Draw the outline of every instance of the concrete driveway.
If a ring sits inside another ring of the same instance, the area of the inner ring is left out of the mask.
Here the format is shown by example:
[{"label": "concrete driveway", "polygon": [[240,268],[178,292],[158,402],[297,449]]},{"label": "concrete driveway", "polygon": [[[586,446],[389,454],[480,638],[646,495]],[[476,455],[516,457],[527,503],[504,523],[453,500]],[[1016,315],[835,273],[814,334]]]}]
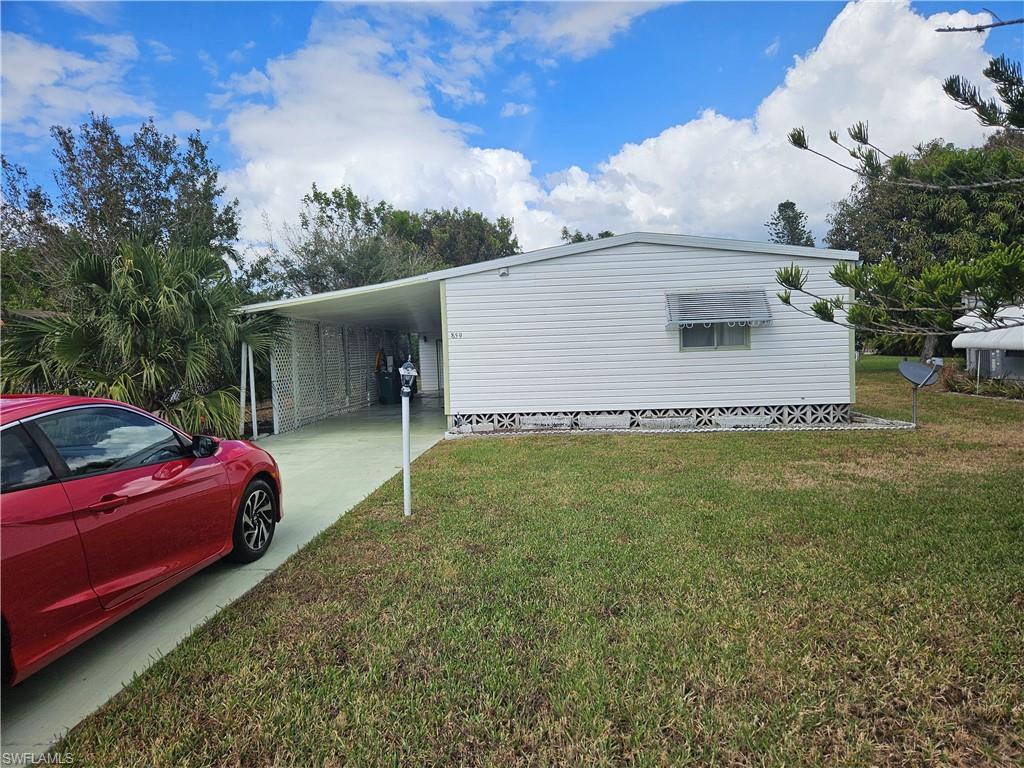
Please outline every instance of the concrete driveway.
[{"label": "concrete driveway", "polygon": [[[306,543],[401,469],[401,418],[398,406],[369,408],[259,441],[278,461],[282,474],[285,516],[269,551],[259,562],[244,566],[219,562],[172,589],[14,688],[4,691],[0,719],[0,748],[4,752],[44,752],[55,740],[118,692],[121,687],[174,647],[198,625],[246,592]],[[420,398],[412,402],[412,453],[415,458],[443,437],[446,422],[438,398]]]}]

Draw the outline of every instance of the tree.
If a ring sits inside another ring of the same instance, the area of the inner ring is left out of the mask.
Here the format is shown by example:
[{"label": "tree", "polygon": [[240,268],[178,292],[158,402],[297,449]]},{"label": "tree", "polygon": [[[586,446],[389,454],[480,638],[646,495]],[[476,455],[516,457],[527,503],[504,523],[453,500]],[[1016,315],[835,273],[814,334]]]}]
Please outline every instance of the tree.
[{"label": "tree", "polygon": [[94,114],[77,131],[57,125],[51,129],[57,166],[54,172],[56,195],[51,199],[38,184],[31,183],[23,169],[3,159],[4,197],[2,204],[3,248],[28,250],[44,274],[61,271],[75,257],[83,244],[98,257],[114,259],[122,242],[135,238],[161,247],[204,248],[232,261],[238,260],[234,247],[239,228],[237,201],[223,202],[218,167],[211,161],[198,131],[188,138],[183,147],[173,135],[162,134],[149,119],[128,139],[123,139],[107,117]]},{"label": "tree", "polygon": [[[984,295],[1010,305],[1021,304],[1020,296],[993,267],[1002,264],[1012,274],[1021,252],[1013,248],[1024,242],[1024,200],[1013,187],[965,187],[942,191],[904,187],[889,183],[886,175],[893,172],[884,164],[882,174],[860,179],[846,199],[838,202],[829,218],[830,229],[825,239],[827,247],[859,251],[863,266],[855,276],[834,270],[833,277],[839,285],[858,291],[854,302],[846,298],[820,304],[816,295],[808,308],[822,319],[834,321],[837,316],[866,334],[903,340],[899,346],[918,344],[923,358],[933,355],[941,338],[959,332],[952,321],[973,308],[973,300],[964,296]],[[1024,156],[998,139],[981,148],[960,149],[938,140],[919,147],[909,158],[914,176],[921,178],[969,179],[993,174],[1024,173]],[[803,291],[800,274],[794,273],[779,277],[786,294]],[[991,315],[1000,308],[994,304],[982,310]]]},{"label": "tree", "polygon": [[[955,177],[928,173],[929,166],[912,163],[912,158],[906,153],[889,154],[870,141],[867,122],[861,121],[848,128],[847,133],[853,145],[844,145],[835,130],[829,132],[829,140],[844,151],[856,162],[852,166],[811,148],[804,128],[793,128],[788,135],[789,143],[850,171],[865,179],[874,178],[895,186],[936,191],[958,191],[1024,185],[1024,178],[1018,166],[1006,174],[988,174],[980,176]],[[1024,131],[1024,77],[1019,63],[1002,56],[990,60],[983,73],[996,89],[996,99],[981,98],[979,89],[961,76],[951,76],[944,81],[943,91],[964,109],[973,111],[983,125],[1001,128],[1004,135],[1017,135]]]},{"label": "tree", "polygon": [[1013,25],[1024,24],[1024,18],[1018,18],[1005,21],[999,20],[995,22],[964,27],[953,27],[949,26],[935,29],[935,31],[943,33],[964,32],[975,32],[980,33],[989,29]]},{"label": "tree", "polygon": [[[1024,317],[1000,316],[995,315],[1003,307],[1020,305],[1024,300],[1024,243],[1000,244],[974,261],[964,263],[956,261],[932,262],[925,265],[918,276],[909,277],[892,259],[886,258],[876,264],[854,264],[842,262],[832,269],[830,276],[838,285],[855,291],[856,299],[816,294],[806,288],[807,272],[795,265],[777,270],[777,279],[784,289],[778,296],[783,303],[795,307],[793,293],[803,294],[811,300],[810,305],[797,310],[826,321],[872,332],[930,340],[932,349],[937,338],[951,333],[970,332],[970,329],[953,329],[954,320],[970,309],[976,311],[989,328],[1012,327],[1024,324]],[[931,355],[928,344],[922,357]]]},{"label": "tree", "polygon": [[[1019,192],[1010,186],[990,188],[937,191],[901,187],[887,182],[885,167],[879,176],[859,179],[846,199],[836,203],[828,220],[831,227],[824,241],[830,247],[858,250],[866,263],[877,263],[886,257],[917,275],[926,262],[954,260],[968,261],[978,257],[988,250],[992,242],[1012,243],[1024,237],[1024,209]],[[1024,172],[1021,152],[1005,145],[1005,139],[995,136],[984,148],[960,149],[939,139],[920,146],[908,158],[915,176],[922,177],[966,179],[1003,173]]]},{"label": "tree", "polygon": [[204,247],[223,257],[236,258],[233,245],[238,233],[237,200],[221,206],[219,200],[224,190],[218,183],[219,170],[208,158],[207,149],[197,130],[181,148],[175,136],[160,133],[151,118],[125,143],[107,117],[92,114],[89,121],[81,125],[77,135],[68,127],[54,127],[51,132],[57,144],[54,154],[58,162],[55,178],[59,192],[56,205],[60,221],[80,235],[94,253],[111,258],[116,253],[120,243],[134,237],[161,246]]},{"label": "tree", "polygon": [[946,94],[964,109],[975,113],[982,125],[1001,128],[1011,131],[1024,130],[1024,80],[1020,63],[1010,61],[1004,54],[991,60],[983,71],[983,75],[992,82],[995,87],[998,98],[988,99],[982,97],[978,88],[962,76],[951,76],[944,81],[943,89]]},{"label": "tree", "polygon": [[392,221],[404,222],[405,218],[383,202],[373,204],[358,197],[347,185],[325,193],[314,184],[311,192],[304,196],[297,225],[286,225],[283,230],[284,250],[272,246],[271,267],[288,294],[304,295],[376,283],[422,273],[442,266],[440,261],[393,230]]},{"label": "tree", "polygon": [[[437,259],[449,266],[461,266],[511,255],[520,252],[520,246],[514,233],[512,220],[506,217],[499,217],[493,222],[477,211],[456,208],[435,210],[429,209],[418,215],[410,215],[411,226],[419,226],[419,232],[410,238],[413,243],[420,244]],[[393,212],[389,225],[394,234],[403,236],[393,222],[399,212]]]},{"label": "tree", "polygon": [[68,304],[64,310],[40,317],[15,314],[6,321],[2,338],[3,386],[6,391],[44,391],[108,397],[128,402],[157,413],[189,432],[213,431],[220,434],[235,434],[238,429],[238,389],[229,383],[239,342],[247,342],[259,357],[268,354],[275,337],[277,320],[267,315],[244,318],[236,314],[236,290],[224,259],[209,250],[155,245],[137,239],[122,245],[113,257],[83,249],[72,261],[67,276]]},{"label": "tree", "polygon": [[570,231],[567,227],[563,227],[561,231],[561,237],[562,241],[568,244],[592,241],[596,239],[602,239],[614,236],[614,232],[607,230],[602,230],[595,236],[590,233],[584,233],[580,230]]},{"label": "tree", "polygon": [[798,209],[794,202],[788,200],[779,204],[776,211],[764,225],[769,231],[770,242],[791,245],[814,247],[814,239],[807,225],[807,215]]},{"label": "tree", "polygon": [[272,246],[271,262],[287,293],[301,295],[371,284],[410,276],[450,266],[458,266],[513,254],[520,251],[511,220],[501,216],[494,223],[478,212],[467,209],[428,210],[418,213],[395,208],[385,202],[372,202],[359,196],[347,185],[325,193],[314,184],[311,192],[304,196],[297,224],[286,226],[283,231],[283,248]]},{"label": "tree", "polygon": [[790,143],[855,173],[859,179],[850,198],[839,203],[830,218],[832,227],[825,241],[831,246],[859,249],[866,262],[856,268],[843,263],[830,274],[840,286],[854,290],[854,297],[815,295],[806,290],[807,273],[795,265],[777,272],[781,300],[792,305],[794,293],[810,297],[801,311],[868,332],[920,340],[923,358],[932,355],[940,338],[964,330],[953,327],[954,318],[972,310],[995,326],[1024,325],[1024,318],[995,317],[1002,306],[1022,304],[1024,263],[1024,195],[1024,152],[1021,147],[1024,124],[1024,90],[1020,67],[1002,57],[992,60],[984,72],[995,86],[998,100],[984,100],[964,78],[948,78],[944,90],[962,106],[975,112],[982,123],[1002,128],[980,148],[960,149],[938,140],[917,147],[913,153],[887,153],[870,140],[867,123],[859,122],[847,130],[853,146],[844,145],[833,130],[829,140],[847,152],[855,164],[844,163],[810,148],[803,128],[791,130]]}]

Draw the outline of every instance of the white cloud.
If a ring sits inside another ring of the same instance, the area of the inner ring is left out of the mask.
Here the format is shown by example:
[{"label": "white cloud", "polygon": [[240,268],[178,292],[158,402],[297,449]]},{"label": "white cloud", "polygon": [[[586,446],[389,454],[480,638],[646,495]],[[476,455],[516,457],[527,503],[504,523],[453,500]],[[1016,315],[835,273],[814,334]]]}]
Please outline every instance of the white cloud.
[{"label": "white cloud", "polygon": [[217,78],[219,75],[219,69],[218,65],[212,56],[204,50],[198,50],[197,56],[204,70],[210,77]]},{"label": "white cloud", "polygon": [[233,148],[247,161],[225,177],[230,193],[241,198],[245,233],[254,240],[263,236],[262,211],[278,224],[294,217],[300,199],[314,181],[326,188],[349,183],[361,194],[415,209],[431,206],[473,206],[490,215],[515,214],[519,230],[540,236],[548,215],[526,211],[527,203],[542,196],[540,185],[531,174],[530,164],[521,154],[501,149],[482,149],[469,146],[462,126],[437,115],[423,86],[381,71],[375,64],[387,49],[383,42],[368,37],[347,39],[345,46],[324,42],[310,45],[293,55],[272,61],[265,69],[271,104],[252,103],[234,110],[226,121]]},{"label": "white cloud", "polygon": [[767,46],[764,50],[764,55],[769,58],[773,57],[778,53],[780,46],[780,38],[776,36],[772,43]]},{"label": "white cloud", "polygon": [[628,29],[634,19],[662,5],[662,3],[626,2],[566,2],[553,5],[527,4],[515,12],[510,26],[515,36],[529,40],[550,51],[576,59],[583,58],[610,45],[614,37]]},{"label": "white cloud", "polygon": [[940,89],[944,76],[961,72],[982,83],[981,70],[987,61],[981,35],[936,35],[934,28],[951,21],[977,23],[988,15],[938,14],[927,19],[913,12],[906,3],[860,3],[850,3],[836,18],[815,50],[795,59],[782,85],[763,100],[752,118],[737,121],[708,109],[693,120],[670,128],[639,144],[628,144],[589,174],[575,167],[556,179],[545,208],[574,228],[616,230],[650,229],[764,239],[763,223],[780,200],[791,199],[807,212],[819,238],[825,231],[825,218],[833,201],[844,196],[854,179],[851,174],[786,144],[789,128],[804,125],[813,144],[826,150],[828,129],[843,129],[859,119],[870,120],[872,141],[889,150],[907,150],[923,140],[939,137],[964,145],[979,144],[986,135],[973,116],[956,108]]},{"label": "white cloud", "polygon": [[173,130],[177,133],[191,133],[196,130],[209,130],[212,126],[211,121],[207,118],[201,118],[187,111],[180,110],[174,112],[170,117],[170,124]]},{"label": "white cloud", "polygon": [[503,106],[500,112],[500,116],[504,118],[524,116],[528,114],[532,111],[532,106],[526,103],[506,102]]},{"label": "white cloud", "polygon": [[532,78],[528,72],[521,72],[509,80],[509,81],[504,89],[504,93],[520,97],[527,100],[533,100],[536,96],[536,90]]},{"label": "white cloud", "polygon": [[[318,26],[305,48],[230,82],[221,103],[234,105],[226,123],[231,142],[243,162],[226,176],[230,194],[241,198],[246,237],[261,238],[263,210],[277,223],[294,217],[299,200],[314,180],[324,188],[349,183],[360,193],[404,207],[472,206],[491,216],[513,216],[524,248],[556,243],[562,224],[587,231],[644,229],[764,239],[763,224],[779,201],[791,199],[807,212],[820,238],[831,202],[845,195],[853,176],[786,144],[786,133],[801,124],[819,147],[827,143],[827,130],[869,119],[874,142],[891,149],[905,149],[937,135],[964,145],[981,143],[984,133],[972,116],[957,109],[940,90],[943,77],[956,71],[982,81],[984,35],[936,35],[936,25],[983,20],[986,15],[918,15],[905,3],[851,3],[839,14],[816,49],[794,59],[783,84],[763,100],[752,117],[736,120],[709,109],[642,142],[625,145],[590,173],[574,166],[543,181],[534,175],[529,159],[516,151],[473,147],[470,128],[439,116],[431,100],[432,88],[453,98],[471,99],[495,52],[515,48],[501,36],[515,27],[523,45],[564,45],[563,55],[574,56],[608,43],[635,6],[551,6],[551,29],[520,20],[545,8],[525,5],[514,13],[503,33],[480,33],[476,8],[443,6],[468,47],[460,53],[441,51],[440,60],[462,61],[458,76],[445,81],[425,60],[432,46],[416,37],[417,25],[404,27],[408,48],[395,36],[351,19]],[[571,34],[558,25],[561,13],[590,19]],[[412,9],[430,19],[430,9]]]},{"label": "white cloud", "polygon": [[149,39],[145,41],[156,61],[164,63],[174,61],[174,56],[172,51],[169,46],[155,39]]},{"label": "white cloud", "polygon": [[5,31],[2,35],[3,70],[2,75],[3,102],[2,123],[5,131],[33,138],[45,135],[51,125],[68,123],[91,111],[116,117],[137,117],[153,113],[152,107],[147,101],[129,93],[122,82],[138,53],[134,40],[129,35],[95,35],[88,39],[102,49],[95,58],[38,42],[24,35]]},{"label": "white cloud", "polygon": [[100,34],[86,35],[85,39],[104,50],[106,58],[110,59],[130,61],[138,58],[139,52],[135,39],[131,34],[123,33],[116,34]]},{"label": "white cloud", "polygon": [[104,24],[112,24],[118,19],[118,5],[113,2],[98,2],[94,0],[69,0],[60,4],[65,10],[82,15],[94,21]]},{"label": "white cloud", "polygon": [[[485,9],[475,5],[458,3],[442,5],[373,5],[356,16],[348,5],[330,5],[316,16],[305,48],[227,81],[223,92],[212,96],[212,103],[232,109],[225,122],[232,145],[245,162],[225,176],[231,192],[242,200],[245,236],[258,240],[263,234],[263,211],[277,224],[294,216],[300,199],[314,181],[325,187],[350,183],[359,193],[409,208],[472,206],[491,216],[514,215],[522,242],[531,245],[546,242],[559,228],[549,212],[533,208],[545,198],[543,186],[532,174],[531,164],[520,152],[473,147],[467,138],[474,128],[441,117],[433,108],[433,93],[456,105],[484,102],[485,96],[479,85],[499,57],[533,56],[537,51],[579,58],[604,46],[650,6],[627,4],[534,5]],[[505,106],[514,114],[524,114],[531,108],[521,100],[533,87],[528,76],[510,82],[521,98]]]},{"label": "white cloud", "polygon": [[246,59],[246,52],[252,50],[256,45],[255,41],[250,40],[243,45],[231,51],[228,55],[229,60],[235,63],[240,63]]}]

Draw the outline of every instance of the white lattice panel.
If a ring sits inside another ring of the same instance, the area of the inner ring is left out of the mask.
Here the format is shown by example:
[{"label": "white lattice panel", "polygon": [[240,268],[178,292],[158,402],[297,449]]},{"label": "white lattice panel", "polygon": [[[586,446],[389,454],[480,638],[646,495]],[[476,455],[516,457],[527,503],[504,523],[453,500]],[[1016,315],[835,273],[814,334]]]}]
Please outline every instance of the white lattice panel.
[{"label": "white lattice panel", "polygon": [[293,340],[295,352],[295,364],[293,368],[293,375],[296,379],[297,405],[296,421],[299,426],[321,420],[326,414],[324,401],[323,370],[320,341],[319,324],[311,321],[296,321],[293,333]]},{"label": "white lattice panel", "polygon": [[366,329],[350,329],[346,331],[346,347],[348,354],[347,379],[350,405],[355,406],[368,404],[366,373],[361,368],[366,359],[368,346]]},{"label": "white lattice panel", "polygon": [[374,370],[377,351],[384,338],[383,332],[304,320],[288,320],[281,340],[272,350],[273,392],[276,424],[279,433],[351,410],[373,404],[377,398]]},{"label": "white lattice panel", "polygon": [[321,351],[323,364],[325,412],[328,416],[336,415],[345,411],[349,406],[346,374],[345,336],[343,327],[329,324],[321,324]]},{"label": "white lattice panel", "polygon": [[282,340],[274,346],[271,353],[272,387],[276,429],[281,432],[296,428],[295,405],[292,371],[292,362],[293,358],[291,340],[294,322],[287,319],[285,328],[282,333]]}]

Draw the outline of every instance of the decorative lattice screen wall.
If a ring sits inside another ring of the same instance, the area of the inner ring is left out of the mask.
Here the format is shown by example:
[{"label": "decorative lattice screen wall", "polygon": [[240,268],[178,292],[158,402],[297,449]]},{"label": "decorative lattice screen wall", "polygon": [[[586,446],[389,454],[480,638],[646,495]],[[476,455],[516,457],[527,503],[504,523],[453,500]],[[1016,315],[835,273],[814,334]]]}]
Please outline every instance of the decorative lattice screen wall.
[{"label": "decorative lattice screen wall", "polygon": [[372,404],[378,398],[374,370],[376,353],[384,341],[384,331],[356,328],[321,322],[291,319],[287,323],[282,339],[274,348],[271,358],[271,372],[276,432],[284,432],[325,418]]}]

